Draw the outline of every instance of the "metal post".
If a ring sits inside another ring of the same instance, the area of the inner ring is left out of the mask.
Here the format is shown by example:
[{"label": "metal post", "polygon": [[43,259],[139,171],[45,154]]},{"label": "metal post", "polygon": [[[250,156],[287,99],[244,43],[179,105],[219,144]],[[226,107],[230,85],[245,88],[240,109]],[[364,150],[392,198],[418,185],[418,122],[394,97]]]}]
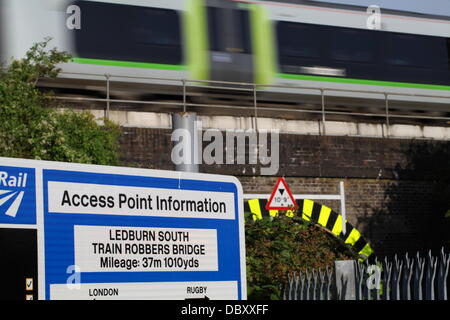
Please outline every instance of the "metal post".
[{"label": "metal post", "polygon": [[389,137],[390,135],[390,126],[389,109],[388,95],[389,94],[385,93],[385,102],[386,120],[386,126],[387,124],[386,132],[386,136]]},{"label": "metal post", "polygon": [[182,79],[183,91],[183,112],[186,113],[186,99],[187,101],[186,96],[186,80],[184,79]]},{"label": "metal post", "polygon": [[258,121],[257,106],[257,99],[256,86],[257,85],[253,84],[253,95],[254,105],[255,121],[255,132],[259,131],[258,130],[258,126],[257,121]]},{"label": "metal post", "polygon": [[322,113],[322,119],[323,135],[327,134],[326,133],[326,123],[325,106],[324,89],[320,89],[321,93],[321,97]]},{"label": "metal post", "polygon": [[344,236],[346,233],[346,214],[345,195],[345,188],[344,181],[340,181],[340,198],[341,206],[342,224],[342,232]]},{"label": "metal post", "polygon": [[356,270],[355,268],[356,262],[352,260],[348,260],[344,261],[334,261],[335,271],[336,291],[338,300],[356,300]]},{"label": "metal post", "polygon": [[199,140],[197,130],[197,117],[195,113],[179,113],[172,115],[172,126],[173,130],[172,135],[172,141],[175,141],[172,151],[171,157],[176,167],[176,171],[193,172],[199,172],[199,149]]},{"label": "metal post", "polygon": [[447,278],[449,270],[450,262],[450,255],[446,255],[444,251],[444,248],[442,247],[440,256],[439,257],[439,264],[436,277],[437,279],[437,300],[448,300],[447,297]]},{"label": "metal post", "polygon": [[109,78],[110,80],[110,75],[106,74],[105,73],[107,88],[107,106],[106,111],[105,118],[109,120],[110,108],[110,83]]}]

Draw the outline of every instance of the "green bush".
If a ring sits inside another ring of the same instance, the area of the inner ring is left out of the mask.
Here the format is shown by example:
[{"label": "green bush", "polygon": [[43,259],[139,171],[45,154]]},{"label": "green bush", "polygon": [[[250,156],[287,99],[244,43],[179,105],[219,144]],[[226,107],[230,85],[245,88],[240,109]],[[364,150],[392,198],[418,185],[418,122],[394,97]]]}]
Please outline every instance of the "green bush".
[{"label": "green bush", "polygon": [[264,218],[260,220],[253,220],[252,214],[246,213],[246,254],[248,299],[268,299],[273,300],[282,298],[282,287],[287,279],[287,273],[295,271],[302,271],[313,268],[324,268],[332,265],[335,260],[357,259],[356,254],[352,253],[349,248],[322,228],[297,218],[292,218],[282,215],[272,218]]},{"label": "green bush", "polygon": [[28,51],[23,59],[13,59],[7,68],[0,72],[0,156],[9,157],[84,163],[105,164],[117,164],[118,150],[119,127],[108,121],[104,121],[104,125],[99,125],[91,114],[87,112],[60,111],[56,108],[60,107],[49,93],[44,93],[36,88],[38,80],[42,78],[54,78],[59,74],[60,70],[57,65],[68,61],[72,58],[66,52],[60,52],[55,48],[51,50],[46,49],[50,39],[36,44]]}]

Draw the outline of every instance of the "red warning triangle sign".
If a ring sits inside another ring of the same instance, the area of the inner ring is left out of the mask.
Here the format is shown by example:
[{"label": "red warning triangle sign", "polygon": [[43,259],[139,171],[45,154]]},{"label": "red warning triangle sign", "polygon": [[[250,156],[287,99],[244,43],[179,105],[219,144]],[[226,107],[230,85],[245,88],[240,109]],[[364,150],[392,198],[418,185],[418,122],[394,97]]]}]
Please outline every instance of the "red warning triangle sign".
[{"label": "red warning triangle sign", "polygon": [[290,189],[289,188],[284,178],[279,178],[273,190],[269,200],[266,205],[266,210],[293,210],[298,209],[298,205],[295,200]]}]

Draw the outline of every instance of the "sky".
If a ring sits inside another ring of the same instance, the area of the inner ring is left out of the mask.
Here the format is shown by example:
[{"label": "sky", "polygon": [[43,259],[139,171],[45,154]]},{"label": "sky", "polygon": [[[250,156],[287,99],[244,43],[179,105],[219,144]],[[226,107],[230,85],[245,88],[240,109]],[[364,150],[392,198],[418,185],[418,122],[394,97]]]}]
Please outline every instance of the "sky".
[{"label": "sky", "polygon": [[316,0],[319,1],[337,3],[356,5],[362,6],[377,5],[381,8],[381,13],[384,8],[388,9],[401,10],[429,14],[433,14],[446,16],[450,16],[450,0]]}]

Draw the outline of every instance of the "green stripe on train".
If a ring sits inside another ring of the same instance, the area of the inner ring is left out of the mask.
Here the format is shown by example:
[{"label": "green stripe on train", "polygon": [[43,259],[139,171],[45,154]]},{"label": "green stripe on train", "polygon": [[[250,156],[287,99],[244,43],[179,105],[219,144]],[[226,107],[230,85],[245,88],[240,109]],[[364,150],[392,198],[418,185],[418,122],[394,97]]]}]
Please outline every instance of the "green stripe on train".
[{"label": "green stripe on train", "polygon": [[[188,66],[184,65],[177,65],[150,63],[100,59],[83,58],[77,57],[72,59],[73,62],[81,64],[112,66],[147,69],[175,70],[180,71],[190,69],[193,79],[200,80],[207,79],[208,69],[207,58],[197,59],[188,62]],[[318,81],[366,85],[386,86],[435,90],[439,90],[450,91],[450,86],[449,86],[409,83],[355,79],[305,75],[298,75],[278,73],[276,77],[288,79],[310,81]],[[269,83],[271,74],[270,67],[263,73],[258,71],[256,81],[258,84]],[[259,70],[261,64],[268,61],[267,56],[258,58],[260,63],[256,65]],[[208,50],[195,50],[196,52],[191,52],[189,56],[201,55],[201,52],[205,53]]]},{"label": "green stripe on train", "polygon": [[102,59],[80,58],[73,58],[72,61],[76,63],[83,64],[99,65],[110,66],[114,66],[134,68],[156,69],[171,70],[185,70],[187,66],[181,65],[158,64],[154,63],[132,62],[126,61],[108,60]]},{"label": "green stripe on train", "polygon": [[[327,206],[316,203],[310,200],[304,199],[306,200],[298,200],[299,208],[301,211],[301,218],[319,225],[329,231],[341,241],[350,246],[360,257],[360,261],[365,260],[373,254],[373,250],[367,241],[364,239],[359,231],[346,221],[347,234],[342,234],[342,216],[338,214]],[[262,219],[264,217],[271,217],[279,215],[279,211],[275,210],[266,211],[265,206],[268,200],[262,199],[250,199],[245,206],[253,215],[254,220]],[[287,211],[286,216],[290,217],[294,216],[292,212]],[[317,212],[315,215],[313,211]]]},{"label": "green stripe on train", "polygon": [[403,82],[383,81],[370,80],[360,79],[344,78],[334,77],[321,76],[303,75],[289,74],[281,73],[277,73],[277,77],[281,78],[297,80],[314,81],[318,81],[340,83],[355,84],[364,85],[387,86],[394,87],[411,88],[418,89],[441,90],[450,91],[450,86],[428,84],[408,83]]}]

